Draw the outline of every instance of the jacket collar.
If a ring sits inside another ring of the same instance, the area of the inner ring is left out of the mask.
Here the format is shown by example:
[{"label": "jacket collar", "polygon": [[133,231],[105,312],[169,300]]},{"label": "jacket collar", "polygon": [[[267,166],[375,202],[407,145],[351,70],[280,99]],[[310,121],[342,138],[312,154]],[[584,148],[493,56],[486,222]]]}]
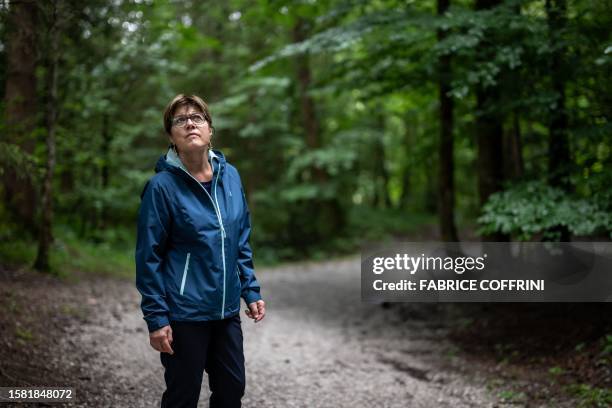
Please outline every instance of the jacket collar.
[{"label": "jacket collar", "polygon": [[[173,148],[169,148],[166,154],[159,159],[156,166],[155,171],[158,172],[166,170],[180,169],[188,173],[188,171],[180,159],[180,158]],[[213,170],[213,174],[217,173],[219,170],[223,170],[225,162],[225,157],[221,152],[217,151],[209,150],[208,153],[209,161],[211,164]],[[215,169],[214,160],[218,163]]]}]

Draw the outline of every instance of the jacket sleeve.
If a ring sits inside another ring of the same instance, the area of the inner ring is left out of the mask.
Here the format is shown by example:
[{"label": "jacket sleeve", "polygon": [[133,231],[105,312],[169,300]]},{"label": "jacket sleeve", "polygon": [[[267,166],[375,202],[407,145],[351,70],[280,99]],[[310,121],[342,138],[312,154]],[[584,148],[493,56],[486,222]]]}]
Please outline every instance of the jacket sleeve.
[{"label": "jacket sleeve", "polygon": [[239,239],[239,245],[238,262],[239,274],[241,282],[241,295],[247,304],[255,302],[261,299],[260,290],[260,286],[257,280],[254,272],[253,255],[251,247],[249,243],[251,230],[250,214],[245,195],[242,189],[243,211],[243,216]]},{"label": "jacket sleeve", "polygon": [[170,218],[169,207],[159,186],[150,181],[145,187],[141,197],[141,205],[139,210],[135,258],[136,264],[136,286],[142,297],[141,308],[150,333],[169,324],[168,313],[168,307],[165,300],[166,295],[162,273],[162,267],[170,226]]}]

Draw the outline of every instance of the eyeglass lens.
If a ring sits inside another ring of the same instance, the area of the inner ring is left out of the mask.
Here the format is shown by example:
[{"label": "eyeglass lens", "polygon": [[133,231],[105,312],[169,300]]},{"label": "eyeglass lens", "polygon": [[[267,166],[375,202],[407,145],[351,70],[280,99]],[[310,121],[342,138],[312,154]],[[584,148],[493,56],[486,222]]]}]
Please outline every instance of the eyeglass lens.
[{"label": "eyeglass lens", "polygon": [[175,126],[182,127],[186,125],[189,119],[196,125],[199,126],[203,125],[206,121],[205,117],[203,115],[199,114],[194,114],[186,116],[181,116],[174,118],[173,122]]}]

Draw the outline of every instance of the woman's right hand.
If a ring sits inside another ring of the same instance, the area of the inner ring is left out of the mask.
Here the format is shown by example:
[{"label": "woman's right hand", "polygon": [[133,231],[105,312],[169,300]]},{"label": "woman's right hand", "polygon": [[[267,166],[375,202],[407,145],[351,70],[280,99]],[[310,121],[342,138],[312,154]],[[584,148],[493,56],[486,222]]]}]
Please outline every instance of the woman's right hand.
[{"label": "woman's right hand", "polygon": [[167,325],[155,331],[150,333],[150,343],[152,347],[156,350],[160,352],[164,352],[168,353],[172,355],[174,353],[170,345],[173,341],[171,325]]}]

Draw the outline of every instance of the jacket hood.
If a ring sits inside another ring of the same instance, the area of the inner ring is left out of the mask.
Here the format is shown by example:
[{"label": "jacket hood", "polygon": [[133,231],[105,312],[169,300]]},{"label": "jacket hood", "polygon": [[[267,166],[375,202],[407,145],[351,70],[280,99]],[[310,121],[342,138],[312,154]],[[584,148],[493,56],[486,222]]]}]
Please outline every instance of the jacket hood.
[{"label": "jacket hood", "polygon": [[[178,169],[187,170],[177,153],[171,148],[169,148],[167,153],[159,158],[155,167],[155,172],[158,173],[162,171],[172,171]],[[213,168],[213,172],[215,172],[215,167],[213,164],[212,166],[213,160],[217,160],[221,167],[222,168],[226,162],[225,157],[222,152],[218,151],[208,150],[209,161]]]}]

